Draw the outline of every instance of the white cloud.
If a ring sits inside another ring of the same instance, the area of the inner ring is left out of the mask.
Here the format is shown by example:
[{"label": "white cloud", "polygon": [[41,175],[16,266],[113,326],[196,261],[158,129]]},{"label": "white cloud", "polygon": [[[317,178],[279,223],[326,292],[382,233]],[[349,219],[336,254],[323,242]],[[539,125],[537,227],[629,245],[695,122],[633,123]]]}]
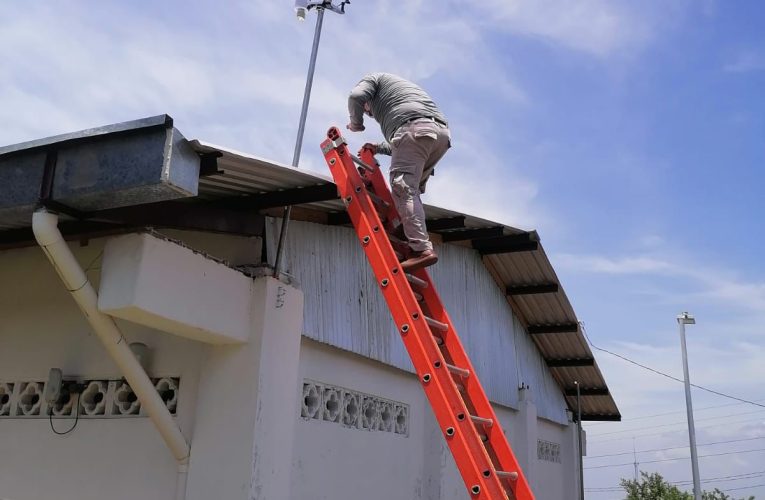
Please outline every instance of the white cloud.
[{"label": "white cloud", "polygon": [[555,256],[555,261],[557,266],[581,272],[612,274],[642,274],[647,273],[660,274],[677,273],[677,267],[666,261],[647,256],[637,256],[616,258],[594,255],[580,255],[564,253]]},{"label": "white cloud", "polygon": [[[599,0],[542,0],[536,1],[514,0],[491,0],[481,2],[487,16],[491,16],[492,22],[497,28],[507,32],[540,39],[569,48],[600,56],[607,56],[623,50],[637,48],[646,44],[654,37],[657,19],[649,14],[648,5],[642,4],[640,10],[628,3]],[[673,9],[665,9],[665,14],[671,14]]]},{"label": "white cloud", "polygon": [[[678,260],[659,258],[648,255],[627,256],[617,258],[599,255],[562,253],[554,256],[553,261],[558,268],[582,274],[624,275],[626,280],[631,275],[667,278],[682,278],[685,292],[682,297],[684,301],[694,300],[709,304],[723,303],[730,307],[742,308],[757,313],[765,313],[765,283],[748,281],[737,278],[737,272],[702,262],[695,262],[691,257]],[[641,293],[669,294],[657,285],[651,288],[641,287]],[[625,282],[625,287],[634,288],[629,283]],[[676,292],[672,291],[672,296],[676,296]]]}]

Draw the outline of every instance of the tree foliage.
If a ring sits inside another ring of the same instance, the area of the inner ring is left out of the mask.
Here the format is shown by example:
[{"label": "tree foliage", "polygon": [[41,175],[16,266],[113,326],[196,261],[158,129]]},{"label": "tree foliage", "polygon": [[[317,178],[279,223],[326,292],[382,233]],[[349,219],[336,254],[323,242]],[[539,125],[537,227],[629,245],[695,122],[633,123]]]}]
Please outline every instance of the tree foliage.
[{"label": "tree foliage", "polygon": [[[658,473],[649,474],[642,471],[640,480],[632,480],[622,479],[620,484],[627,494],[626,500],[694,500],[693,494],[679,489],[678,487],[669,483]],[[718,489],[711,491],[703,491],[702,496],[703,500],[737,500]],[[746,499],[740,500],[755,500],[755,496],[751,496]]]}]

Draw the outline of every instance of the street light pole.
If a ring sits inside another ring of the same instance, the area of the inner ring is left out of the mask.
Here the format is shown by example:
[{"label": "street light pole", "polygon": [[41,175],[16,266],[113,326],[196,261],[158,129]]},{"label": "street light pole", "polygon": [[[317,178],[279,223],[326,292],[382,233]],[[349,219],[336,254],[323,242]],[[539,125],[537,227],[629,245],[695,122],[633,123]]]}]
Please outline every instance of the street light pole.
[{"label": "street light pole", "polygon": [[[336,13],[344,14],[347,1],[342,1],[339,6],[333,5],[331,0],[309,2],[305,0],[296,0],[295,7],[297,16],[300,21],[305,19],[307,11],[314,7],[317,11],[317,18],[305,87],[295,146],[293,154],[292,166],[297,169],[302,149],[303,139],[313,80],[323,21],[324,11],[328,9]],[[291,205],[284,208],[274,267],[273,277],[278,278],[281,271],[281,264],[287,230],[291,213]]]},{"label": "street light pole", "polygon": [[584,500],[584,482],[583,462],[582,435],[581,404],[580,393],[580,385],[578,381],[574,381],[576,388],[577,412],[577,430],[578,434],[577,436],[579,461],[579,482],[580,494],[579,496],[580,500]]},{"label": "street light pole", "polygon": [[700,480],[693,414],[688,364],[685,331],[685,324],[695,324],[695,318],[687,312],[684,312],[677,316],[681,345],[684,374],[684,379],[687,413],[690,446],[694,491],[694,500],[702,500]]}]

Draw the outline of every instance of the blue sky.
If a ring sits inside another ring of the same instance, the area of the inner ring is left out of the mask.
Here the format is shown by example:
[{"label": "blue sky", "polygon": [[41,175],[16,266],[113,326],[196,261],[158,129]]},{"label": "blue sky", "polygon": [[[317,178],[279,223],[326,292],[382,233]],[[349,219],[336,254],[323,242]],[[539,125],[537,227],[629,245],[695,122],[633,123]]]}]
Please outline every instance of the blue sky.
[{"label": "blue sky", "polygon": [[[355,1],[349,6],[347,16],[326,15],[301,167],[325,171],[318,144],[329,124],[346,124],[346,93],[365,72],[383,70],[409,77],[429,90],[451,121],[454,144],[429,187],[426,201],[539,232],[546,249],[593,342],[681,378],[675,315],[684,309],[696,314],[699,324],[688,329],[692,381],[752,400],[764,400],[765,273],[760,258],[765,248],[761,187],[765,178],[765,2],[690,0],[630,2],[587,0],[486,0],[481,2]],[[170,113],[185,135],[288,163],[291,157],[313,27],[313,15],[306,24],[295,21],[290,2],[257,0],[222,2],[2,2],[0,14],[0,145],[161,113]],[[590,456],[631,451],[634,435],[637,451],[684,445],[682,386],[598,352],[597,358],[626,420],[621,424],[588,424]],[[700,443],[752,439],[701,447],[700,454],[735,453],[700,459],[702,479],[764,471],[765,451],[740,453],[765,446],[765,410],[751,405],[722,406],[733,402],[695,390]],[[631,475],[632,466],[587,469],[587,488],[606,488]],[[765,482],[765,475],[704,484],[765,498],[765,486],[736,490]],[[691,479],[688,460],[641,465],[676,482]],[[639,454],[640,462],[687,456],[684,449]],[[631,462],[623,457],[588,459],[587,466]],[[591,499],[620,498],[617,493],[590,491]],[[380,137],[373,126],[357,142]]]}]

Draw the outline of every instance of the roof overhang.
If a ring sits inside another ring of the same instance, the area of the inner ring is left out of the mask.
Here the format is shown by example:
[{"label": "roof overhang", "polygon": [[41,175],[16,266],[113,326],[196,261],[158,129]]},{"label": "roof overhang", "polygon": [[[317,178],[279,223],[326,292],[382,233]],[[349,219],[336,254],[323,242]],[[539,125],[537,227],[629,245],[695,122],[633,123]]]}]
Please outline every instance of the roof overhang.
[{"label": "roof overhang", "polygon": [[[292,216],[297,219],[332,225],[350,224],[331,177],[199,141],[176,140],[186,162],[196,162],[196,196],[186,194],[180,199],[165,195],[155,199],[145,196],[127,203],[86,205],[64,213],[61,228],[66,237],[77,239],[132,231],[147,226],[262,236],[265,215],[281,216],[281,207],[294,206]],[[427,227],[437,241],[475,248],[539,350],[571,409],[577,409],[575,382],[580,386],[582,420],[619,420],[621,416],[579,325],[579,321],[535,231],[527,231],[431,205],[426,205]],[[41,153],[44,161],[49,152],[75,147],[87,153],[88,148],[120,147],[124,141],[150,130],[174,131],[170,117],[158,117],[50,138],[0,149],[0,177],[13,178],[15,187],[29,182],[38,192],[36,199],[26,191],[23,211],[4,211],[0,200],[0,249],[35,244],[29,225],[32,210],[37,203],[66,204],[57,199],[55,189],[47,191],[43,183],[45,162],[38,176],[31,176],[17,160]],[[135,157],[122,157],[122,163],[111,168],[123,168],[143,154],[134,149]],[[21,169],[18,179],[8,172]]]}]

